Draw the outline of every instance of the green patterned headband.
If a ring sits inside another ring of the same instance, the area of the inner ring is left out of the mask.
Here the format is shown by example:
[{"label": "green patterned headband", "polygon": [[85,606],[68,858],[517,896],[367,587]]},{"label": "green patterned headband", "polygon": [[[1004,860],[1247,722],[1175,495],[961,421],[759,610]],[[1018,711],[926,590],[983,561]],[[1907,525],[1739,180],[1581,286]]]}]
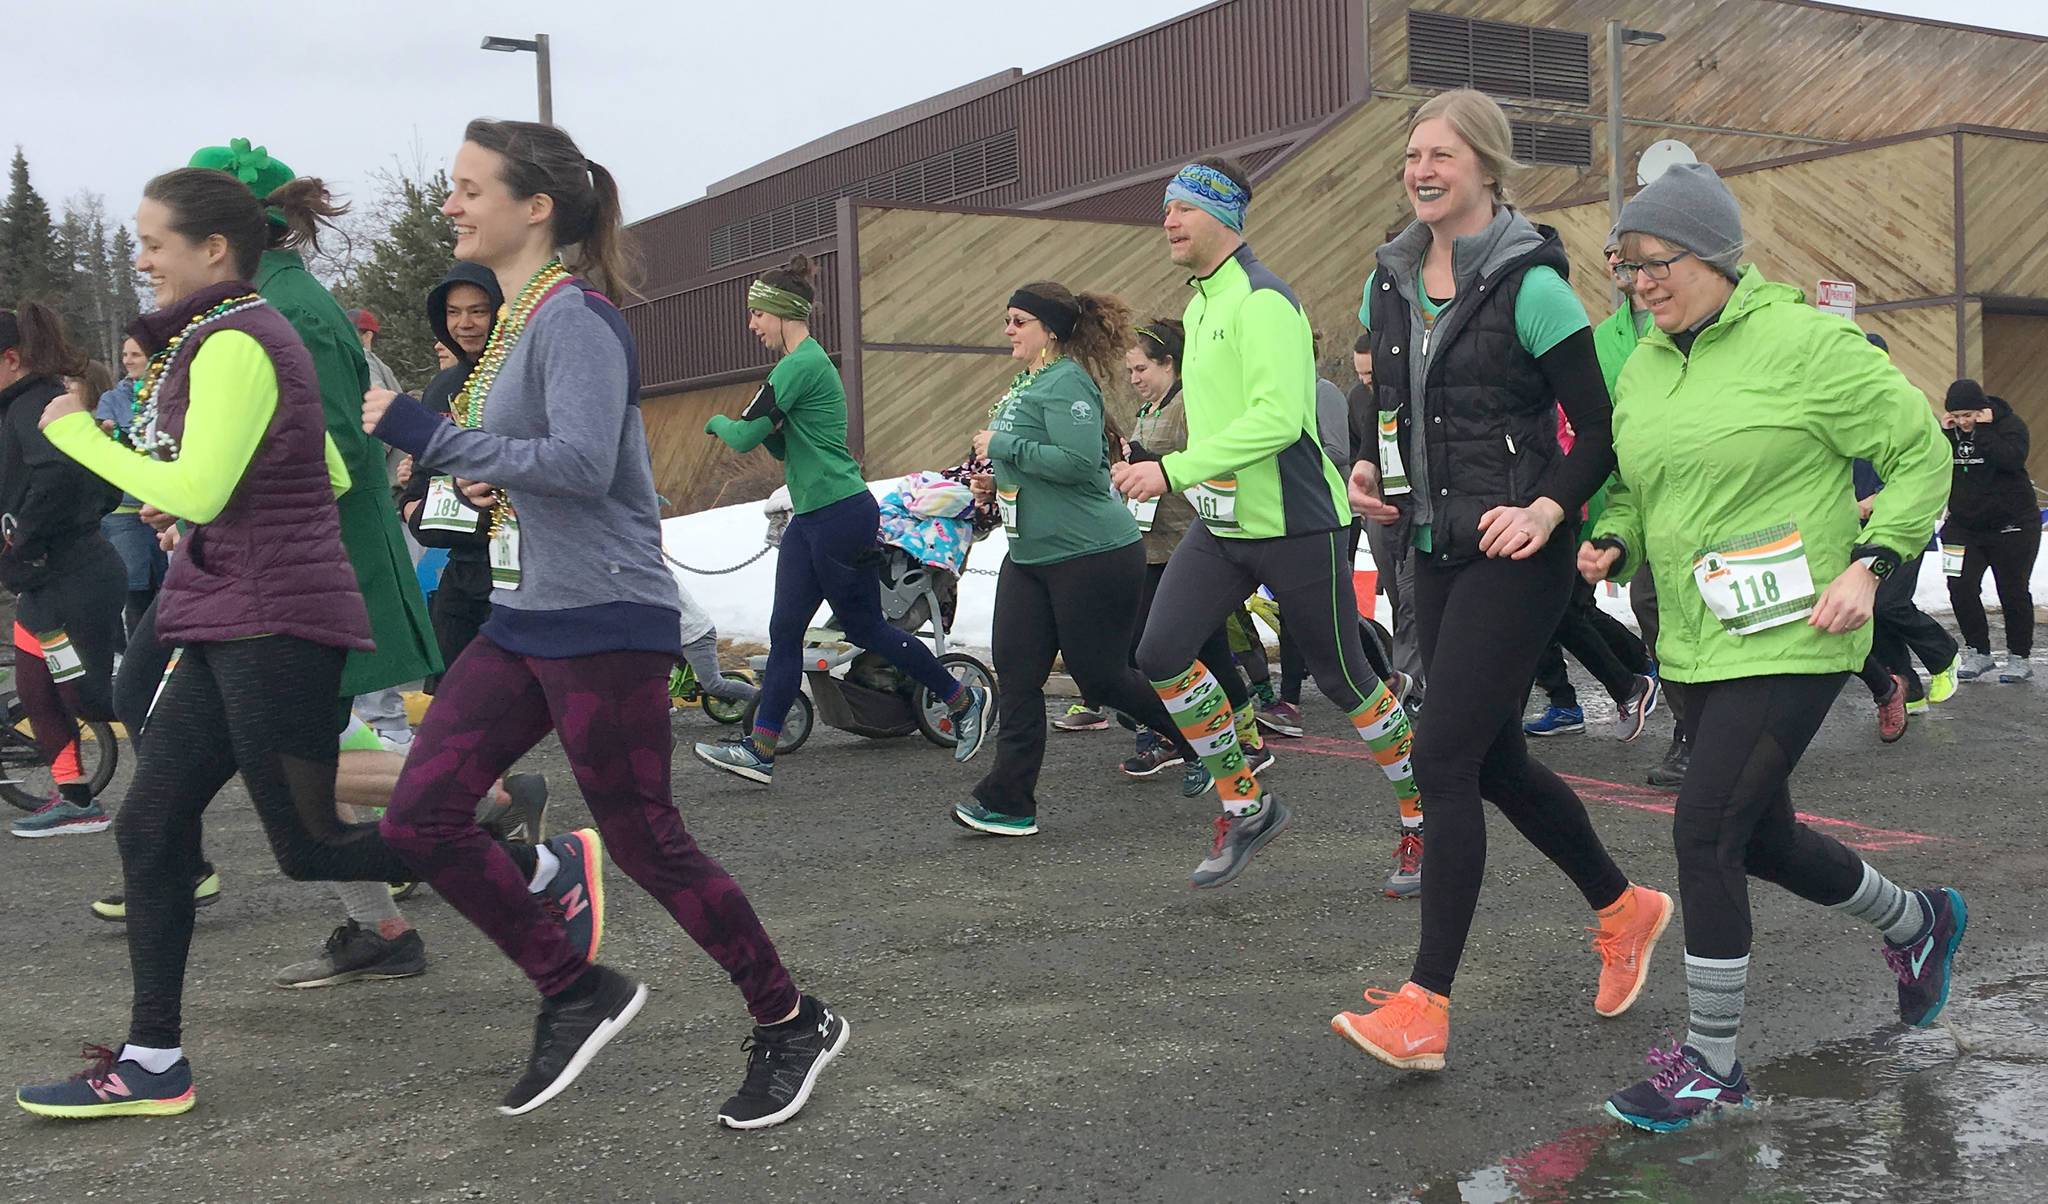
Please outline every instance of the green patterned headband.
[{"label": "green patterned headband", "polygon": [[748,307],[773,316],[796,321],[808,321],[813,305],[812,301],[792,292],[771,285],[762,280],[755,280],[748,290]]}]

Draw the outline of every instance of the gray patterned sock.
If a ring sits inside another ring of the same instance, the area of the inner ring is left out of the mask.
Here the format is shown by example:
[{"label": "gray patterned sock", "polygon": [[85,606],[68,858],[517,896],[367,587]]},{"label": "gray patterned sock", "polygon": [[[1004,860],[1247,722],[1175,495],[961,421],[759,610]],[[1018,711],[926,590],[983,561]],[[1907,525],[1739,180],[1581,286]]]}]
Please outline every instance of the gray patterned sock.
[{"label": "gray patterned sock", "polygon": [[1706,959],[1687,953],[1684,958],[1689,998],[1689,1021],[1686,1042],[1701,1054],[1710,1070],[1726,1082],[1737,1062],[1735,1046],[1745,1001],[1749,956],[1732,959]]},{"label": "gray patterned sock", "polygon": [[1895,944],[1908,943],[1923,931],[1928,918],[1922,901],[1917,893],[1905,891],[1884,877],[1866,862],[1861,883],[1849,899],[1833,906],[1880,929],[1885,939]]}]

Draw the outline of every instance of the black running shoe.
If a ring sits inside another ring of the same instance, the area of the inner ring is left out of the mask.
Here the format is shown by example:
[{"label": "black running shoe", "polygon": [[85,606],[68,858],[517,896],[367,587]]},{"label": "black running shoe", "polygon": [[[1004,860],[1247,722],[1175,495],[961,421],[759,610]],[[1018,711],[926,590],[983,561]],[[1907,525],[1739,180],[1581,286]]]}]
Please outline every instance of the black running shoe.
[{"label": "black running shoe", "polygon": [[324,987],[368,979],[392,979],[420,975],[428,967],[423,941],[417,931],[409,930],[394,938],[386,939],[375,928],[367,928],[352,919],[337,928],[326,941],[320,957],[286,967],[273,979],[276,986],[295,989]]},{"label": "black running shoe", "polygon": [[595,991],[581,1000],[563,1003],[544,999],[537,1023],[527,1072],[506,1094],[498,1110],[504,1115],[521,1115],[541,1106],[569,1087],[599,1050],[633,1019],[648,996],[646,986],[605,967],[596,965],[590,972],[600,977]]},{"label": "black running shoe", "polygon": [[850,1025],[815,999],[805,996],[798,1017],[787,1026],[756,1027],[742,1045],[749,1054],[748,1072],[739,1091],[721,1107],[718,1119],[723,1126],[738,1129],[764,1128],[788,1120],[804,1107],[822,1070],[843,1048],[850,1037]]},{"label": "black running shoe", "polygon": [[549,788],[544,777],[536,773],[506,775],[503,785],[509,800],[502,808],[487,801],[479,806],[477,818],[480,825],[493,838],[507,842],[532,845],[541,843],[544,838],[544,817]]}]

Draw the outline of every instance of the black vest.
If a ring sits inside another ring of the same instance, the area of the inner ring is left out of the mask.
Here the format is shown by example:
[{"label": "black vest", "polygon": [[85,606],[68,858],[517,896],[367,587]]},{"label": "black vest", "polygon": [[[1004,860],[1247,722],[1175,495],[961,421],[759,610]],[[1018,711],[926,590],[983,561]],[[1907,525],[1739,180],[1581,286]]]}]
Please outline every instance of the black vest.
[{"label": "black vest", "polygon": [[1535,499],[1542,476],[1562,454],[1557,437],[1557,401],[1536,359],[1521,344],[1515,321],[1516,302],[1526,270],[1542,264],[1566,276],[1569,264],[1555,228],[1538,225],[1543,244],[1469,284],[1438,318],[1430,337],[1433,357],[1426,376],[1428,430],[1419,430],[1412,422],[1409,356],[1419,353],[1408,305],[1383,265],[1372,276],[1369,314],[1374,350],[1374,375],[1379,409],[1396,413],[1404,462],[1414,466],[1418,447],[1425,458],[1432,513],[1432,551],[1416,553],[1441,566],[1480,558],[1478,521],[1485,512],[1500,505],[1525,506]]}]

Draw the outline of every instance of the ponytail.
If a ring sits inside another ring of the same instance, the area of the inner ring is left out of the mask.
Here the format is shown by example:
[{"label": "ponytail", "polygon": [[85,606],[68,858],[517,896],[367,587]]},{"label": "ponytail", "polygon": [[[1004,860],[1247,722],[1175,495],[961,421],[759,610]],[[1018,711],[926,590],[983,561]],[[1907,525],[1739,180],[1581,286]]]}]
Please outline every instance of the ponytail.
[{"label": "ponytail", "polygon": [[300,176],[272,191],[264,201],[271,208],[270,245],[275,248],[297,250],[305,247],[317,252],[320,226],[334,227],[333,219],[346,214],[350,207],[334,200],[320,179]]},{"label": "ponytail", "polygon": [[626,249],[621,204],[615,179],[605,167],[585,157],[567,133],[556,126],[528,122],[476,119],[466,127],[464,139],[501,156],[500,179],[518,200],[545,193],[554,203],[549,233],[555,246],[563,250],[570,269],[619,300],[634,296],[634,267]]}]

